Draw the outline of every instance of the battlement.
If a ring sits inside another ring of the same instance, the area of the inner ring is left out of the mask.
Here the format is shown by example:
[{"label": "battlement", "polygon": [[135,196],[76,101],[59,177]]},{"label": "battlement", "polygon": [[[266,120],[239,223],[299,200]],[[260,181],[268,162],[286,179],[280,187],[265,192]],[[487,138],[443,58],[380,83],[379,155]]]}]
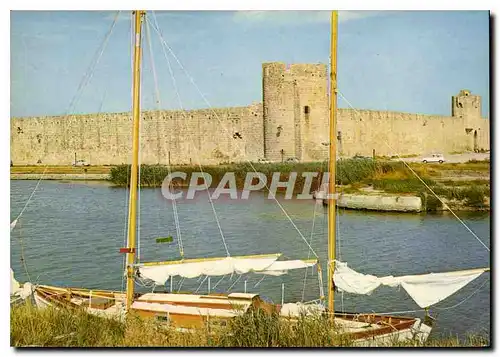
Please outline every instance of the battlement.
[{"label": "battlement", "polygon": [[327,73],[328,65],[319,63],[317,64],[287,64],[283,62],[270,62],[262,64],[263,72],[263,77],[270,76],[280,75],[284,76],[299,77],[318,77],[322,78],[327,77]]}]

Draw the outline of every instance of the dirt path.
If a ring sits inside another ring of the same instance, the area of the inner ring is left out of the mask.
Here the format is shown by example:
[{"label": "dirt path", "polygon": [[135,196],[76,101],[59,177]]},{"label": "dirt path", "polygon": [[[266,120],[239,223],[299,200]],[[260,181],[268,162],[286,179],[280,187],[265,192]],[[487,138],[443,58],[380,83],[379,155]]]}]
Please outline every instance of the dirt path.
[{"label": "dirt path", "polygon": [[[471,152],[473,153],[453,154],[444,155],[445,162],[452,163],[463,163],[467,162],[471,160],[475,160],[482,161],[486,159],[490,159],[490,153],[475,153]],[[408,162],[422,162],[423,156],[412,158],[404,158],[400,160]],[[399,159],[391,159],[394,161],[398,161]]]}]

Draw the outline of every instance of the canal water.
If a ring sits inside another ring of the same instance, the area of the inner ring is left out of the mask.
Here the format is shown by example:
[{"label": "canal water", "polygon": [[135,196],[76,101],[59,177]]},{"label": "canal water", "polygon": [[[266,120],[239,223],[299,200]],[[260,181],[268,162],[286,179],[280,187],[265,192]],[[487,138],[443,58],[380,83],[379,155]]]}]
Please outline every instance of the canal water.
[{"label": "canal water", "polygon": [[[97,182],[69,182],[43,181],[40,185],[19,223],[11,234],[11,265],[18,281],[26,281],[28,277],[21,263],[21,241],[31,281],[52,285],[110,289],[121,289],[123,285],[123,257],[118,248],[125,246],[128,190]],[[338,210],[338,227],[337,257],[359,272],[381,276],[416,274],[466,269],[490,266],[490,253],[450,214],[396,214]],[[302,234],[302,238],[275,202],[260,192],[251,192],[249,200],[230,200],[221,196],[214,204],[230,255],[281,253],[288,259],[313,257],[304,240],[308,241],[318,255],[326,273],[327,237],[326,208],[311,201],[278,199]],[[437,320],[433,334],[465,336],[472,333],[490,336],[490,275],[486,273],[430,310]],[[180,257],[171,201],[164,200],[159,189],[143,189],[140,193],[140,261],[172,260]],[[217,292],[238,291],[258,292],[280,304],[283,294],[286,302],[319,299],[319,284],[316,270],[301,270],[279,277],[265,277],[250,274],[237,277],[212,278],[210,284]],[[226,256],[225,249],[206,191],[192,199],[177,201],[182,241],[186,258]],[[387,312],[420,310],[404,290],[381,287],[368,297],[336,293],[336,310],[352,312]],[[11,221],[18,215],[35,186],[36,181],[11,181]],[[460,216],[488,247],[490,243],[490,213],[461,214]],[[207,292],[209,281],[176,278],[173,283],[175,289]],[[156,243],[156,237],[174,236],[174,243]],[[423,311],[406,314],[423,316]],[[141,291],[151,290],[142,286]]]}]

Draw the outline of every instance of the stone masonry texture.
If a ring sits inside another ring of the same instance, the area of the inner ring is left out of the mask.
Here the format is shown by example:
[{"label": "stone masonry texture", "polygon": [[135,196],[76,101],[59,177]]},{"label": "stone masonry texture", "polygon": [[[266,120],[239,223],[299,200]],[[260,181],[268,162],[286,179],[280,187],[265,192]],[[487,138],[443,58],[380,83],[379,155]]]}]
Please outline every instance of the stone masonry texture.
[{"label": "stone masonry texture", "polygon": [[[263,102],[243,107],[181,111],[177,110],[142,111],[140,157],[143,164],[220,164],[265,158],[271,161],[281,161],[292,157],[304,161],[320,161],[328,158],[329,109],[328,68],[323,64],[290,64],[275,62],[262,64]],[[451,98],[451,115],[447,116],[366,110],[337,109],[337,144],[339,156],[346,157],[357,155],[372,156],[374,149],[377,156],[421,155],[437,152],[442,153],[489,150],[489,120],[481,117],[481,97],[474,95],[468,90],[462,90]],[[131,162],[132,113],[99,113],[95,114],[43,117],[11,118],[11,159],[14,165],[48,164],[53,165],[72,165],[75,159],[85,160],[92,165],[115,165]]]}]

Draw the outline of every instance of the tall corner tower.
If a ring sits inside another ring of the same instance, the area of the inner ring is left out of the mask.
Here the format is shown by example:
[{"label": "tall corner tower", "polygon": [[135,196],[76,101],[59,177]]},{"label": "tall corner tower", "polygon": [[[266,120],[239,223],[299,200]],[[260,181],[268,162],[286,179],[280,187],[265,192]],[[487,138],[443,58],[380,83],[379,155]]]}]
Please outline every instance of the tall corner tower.
[{"label": "tall corner tower", "polygon": [[294,84],[286,64],[281,62],[274,62],[270,63],[262,63],[263,73],[262,77],[263,85],[263,107],[264,129],[264,154],[266,159],[274,161],[278,161],[295,156],[295,147],[294,142],[295,138],[294,123]]},{"label": "tall corner tower", "polygon": [[289,65],[279,62],[263,63],[263,97],[264,119],[264,152],[267,159],[274,161],[280,161],[291,157],[295,157],[302,161],[316,161],[326,159],[328,152],[328,148],[326,144],[328,140],[328,83],[327,66],[323,64],[295,64]]}]

